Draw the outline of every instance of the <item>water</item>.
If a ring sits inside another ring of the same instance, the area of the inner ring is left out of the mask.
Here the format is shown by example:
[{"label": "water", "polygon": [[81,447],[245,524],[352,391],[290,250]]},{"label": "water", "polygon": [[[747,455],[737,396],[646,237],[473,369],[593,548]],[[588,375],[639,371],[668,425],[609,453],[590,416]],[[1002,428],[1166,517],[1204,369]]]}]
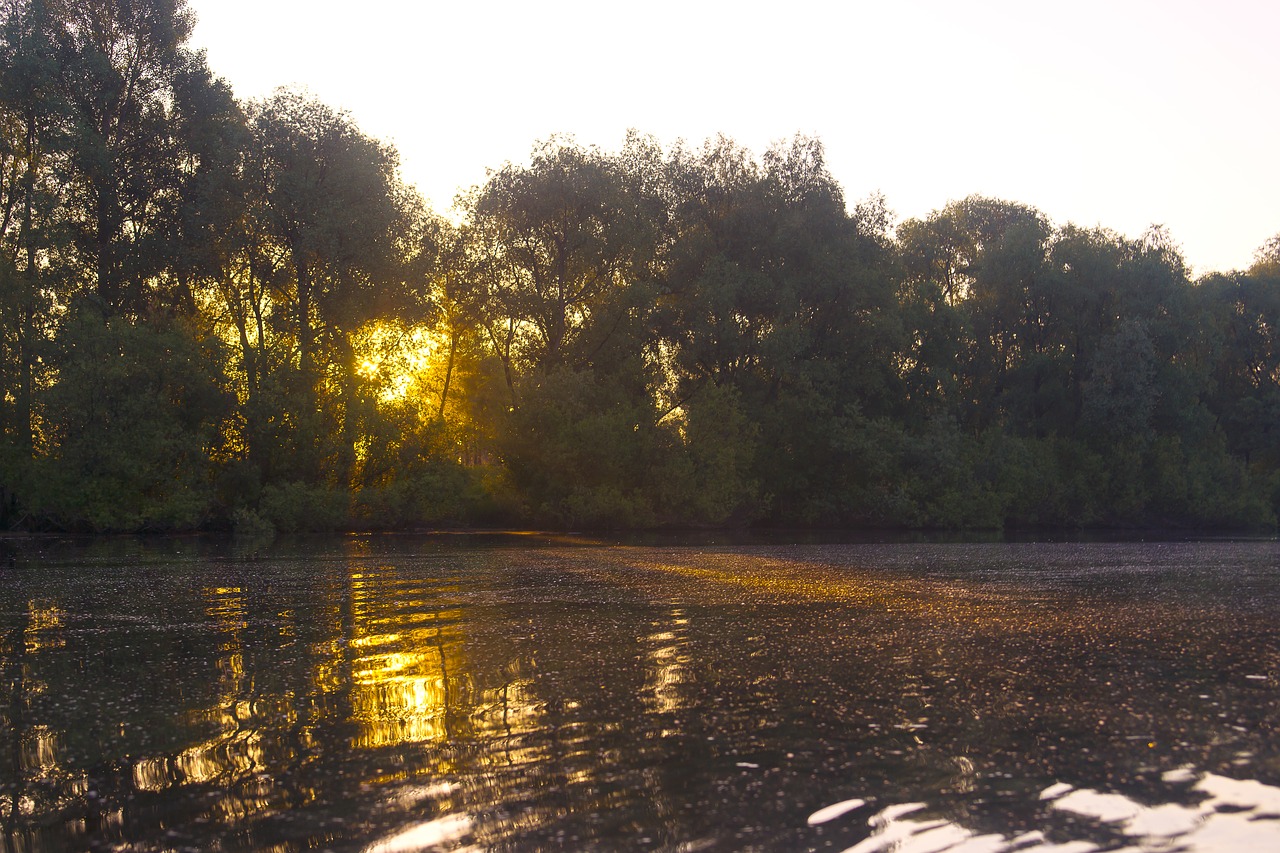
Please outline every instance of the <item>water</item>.
[{"label": "water", "polygon": [[1091,851],[1239,851],[1280,849],[1280,545],[1270,542],[1153,544],[613,545],[542,537],[384,537],[252,547],[205,540],[110,540],[85,544],[13,543],[0,563],[0,826],[6,851],[95,850],[616,850]]}]

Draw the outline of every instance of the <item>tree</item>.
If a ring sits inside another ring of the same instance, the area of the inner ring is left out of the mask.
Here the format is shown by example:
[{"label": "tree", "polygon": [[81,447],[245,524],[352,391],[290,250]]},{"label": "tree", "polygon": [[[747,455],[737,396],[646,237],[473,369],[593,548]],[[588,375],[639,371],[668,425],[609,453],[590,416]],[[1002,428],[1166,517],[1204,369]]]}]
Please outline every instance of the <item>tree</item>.
[{"label": "tree", "polygon": [[655,316],[661,310],[656,270],[666,212],[660,180],[661,152],[651,141],[633,134],[617,156],[557,138],[537,146],[528,165],[508,164],[466,198],[469,275],[452,282],[500,365],[509,395],[493,429],[500,454],[526,498],[545,516],[586,523],[614,523],[653,517],[652,490],[647,484],[664,446],[655,396],[662,375]]},{"label": "tree", "polygon": [[[272,315],[291,333],[296,370],[291,406],[300,465],[297,473],[305,479],[319,477],[323,418],[333,418],[340,439],[331,468],[337,473],[336,484],[347,489],[355,466],[359,419],[370,403],[363,391],[352,339],[361,326],[404,309],[407,300],[402,264],[415,197],[402,186],[397,176],[398,159],[394,149],[363,134],[349,116],[296,92],[280,90],[267,100],[248,107],[253,143],[246,168],[262,242],[252,248],[258,268],[268,273],[278,289],[274,296],[288,311]],[[336,408],[325,415],[321,403],[333,403]]]},{"label": "tree", "polygon": [[468,199],[468,214],[480,254],[476,268],[485,288],[481,319],[497,356],[503,360],[514,397],[516,376],[535,370],[545,375],[561,368],[580,369],[595,366],[623,341],[652,294],[636,292],[647,283],[646,259],[651,255],[651,235],[634,185],[628,185],[619,159],[561,138],[539,145],[528,166],[505,165]]},{"label": "tree", "polygon": [[1146,442],[1150,437],[1152,412],[1160,392],[1156,385],[1156,355],[1154,346],[1145,324],[1141,320],[1128,319],[1103,338],[1091,360],[1090,379],[1084,387],[1083,418],[1086,427],[1101,434],[1106,442],[1127,441]]},{"label": "tree", "polygon": [[70,247],[61,224],[69,201],[62,185],[67,167],[65,119],[68,106],[58,85],[58,64],[54,17],[45,2],[10,3],[3,7],[4,18],[0,34],[0,378],[11,393],[0,400],[0,425],[7,445],[5,471],[13,472],[30,458],[35,446],[36,397],[55,324],[54,304],[75,279]]},{"label": "tree", "polygon": [[83,2],[59,4],[54,37],[57,47],[59,88],[69,105],[67,129],[72,169],[70,187],[74,202],[67,222],[94,292],[108,312],[136,316],[143,314],[167,259],[161,244],[186,180],[189,151],[173,116],[180,80],[203,76],[204,57],[185,46],[195,21],[184,0],[87,0]]},{"label": "tree", "polygon": [[200,337],[181,321],[156,320],[138,324],[119,317],[103,317],[99,304],[81,298],[74,306],[59,341],[61,369],[58,383],[48,391],[46,419],[48,450],[36,463],[37,475],[25,497],[27,505],[46,522],[64,529],[87,529],[93,532],[194,529],[211,518],[216,463],[222,455],[223,421],[231,411],[220,372],[223,357],[217,340]]},{"label": "tree", "polygon": [[450,397],[461,352],[477,334],[482,308],[475,265],[475,247],[471,229],[453,224],[439,216],[426,216],[420,224],[416,251],[410,262],[411,275],[416,285],[421,315],[444,337],[446,354],[435,413],[435,419],[443,421],[450,402]]},{"label": "tree", "polygon": [[[894,383],[892,360],[897,325],[885,220],[869,208],[856,219],[847,213],[842,192],[828,173],[818,141],[802,137],[772,148],[759,164],[743,149],[721,137],[696,154],[677,149],[668,164],[675,193],[674,238],[664,269],[672,308],[666,329],[676,399],[691,421],[696,421],[701,392],[708,387],[731,387],[763,449],[742,481],[759,483],[774,494],[774,510],[794,519],[827,520],[848,516],[847,495],[866,462],[851,435],[866,427],[868,418],[887,413]],[[705,403],[723,407],[723,395],[711,395]]]},{"label": "tree", "polygon": [[1245,273],[1211,275],[1198,284],[1197,312],[1202,317],[1207,346],[1202,355],[1209,372],[1204,397],[1226,435],[1231,450],[1248,462],[1273,470],[1280,469],[1280,429],[1276,428],[1280,414],[1280,266],[1260,252],[1258,261]]}]

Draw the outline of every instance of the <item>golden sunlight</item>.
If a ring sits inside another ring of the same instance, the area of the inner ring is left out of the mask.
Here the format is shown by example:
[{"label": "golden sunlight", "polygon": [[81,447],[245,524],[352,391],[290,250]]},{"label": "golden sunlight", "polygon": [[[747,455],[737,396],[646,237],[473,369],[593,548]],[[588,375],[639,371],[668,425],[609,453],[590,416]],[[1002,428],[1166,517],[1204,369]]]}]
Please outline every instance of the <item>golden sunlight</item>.
[{"label": "golden sunlight", "polygon": [[[177,785],[202,785],[245,776],[268,763],[257,721],[268,715],[287,714],[288,701],[260,696],[250,699],[252,677],[246,673],[242,644],[242,634],[247,624],[248,603],[241,587],[208,587],[203,590],[206,613],[221,635],[219,668],[220,678],[217,702],[212,706],[192,711],[192,718],[201,720],[213,730],[211,736],[171,755],[142,757],[132,766],[132,779],[135,789],[154,793]],[[232,803],[222,801],[214,807],[221,812],[253,813],[266,807],[265,800],[241,795]]]},{"label": "golden sunlight", "polygon": [[396,586],[397,578],[376,571],[351,574],[352,617],[355,624],[349,646],[357,653],[351,662],[352,694],[352,716],[359,729],[352,743],[363,749],[407,743],[445,740],[450,734],[451,681],[465,680],[469,667],[463,652],[461,609],[443,604],[409,609],[393,595],[387,595],[388,588]]},{"label": "golden sunlight", "polygon": [[28,605],[29,623],[24,635],[25,648],[29,652],[35,652],[43,649],[65,647],[65,640],[62,635],[63,621],[63,612],[55,603],[32,600]]},{"label": "golden sunlight", "polygon": [[366,327],[354,338],[358,375],[377,386],[377,397],[380,403],[396,403],[416,396],[429,398],[440,395],[440,377],[445,369],[448,347],[442,335],[424,326],[405,326],[391,322],[377,322]]}]

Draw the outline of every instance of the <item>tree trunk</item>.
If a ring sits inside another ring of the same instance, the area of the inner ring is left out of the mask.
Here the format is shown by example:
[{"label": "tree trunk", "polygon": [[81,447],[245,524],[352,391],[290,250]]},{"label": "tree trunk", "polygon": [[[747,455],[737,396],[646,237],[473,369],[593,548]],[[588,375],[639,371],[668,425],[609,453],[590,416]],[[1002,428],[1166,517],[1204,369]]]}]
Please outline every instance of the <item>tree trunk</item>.
[{"label": "tree trunk", "polygon": [[438,421],[444,419],[456,354],[457,343],[459,335],[456,329],[451,329],[449,352],[437,416]]},{"label": "tree trunk", "polygon": [[310,269],[304,260],[298,256],[295,249],[295,266],[297,277],[297,307],[299,358],[299,370],[310,393],[314,392],[314,379],[312,375],[313,341],[313,331],[310,320],[311,300],[313,285]]}]

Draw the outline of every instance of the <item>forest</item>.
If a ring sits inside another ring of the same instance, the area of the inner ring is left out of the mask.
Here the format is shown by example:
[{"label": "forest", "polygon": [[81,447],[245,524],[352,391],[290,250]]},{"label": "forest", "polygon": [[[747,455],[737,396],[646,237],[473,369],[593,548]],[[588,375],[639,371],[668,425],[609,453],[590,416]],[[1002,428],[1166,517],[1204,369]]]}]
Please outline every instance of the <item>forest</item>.
[{"label": "forest", "polygon": [[530,525],[560,529],[772,525],[856,528],[1176,527],[1274,530],[1280,499],[1280,234],[1260,248],[1250,269],[1192,277],[1172,235],[1157,225],[1135,239],[1103,228],[1054,223],[1030,205],[974,195],[922,217],[897,222],[884,198],[849,201],[826,167],[820,140],[799,135],[758,155],[721,136],[699,145],[667,144],[633,131],[614,152],[553,137],[459,196],[453,213],[434,212],[399,175],[396,150],[362,132],[350,115],[292,89],[244,103],[188,44],[194,20],[183,0],[2,0],[0,47],[0,530],[91,532],[219,530],[357,530]]}]

